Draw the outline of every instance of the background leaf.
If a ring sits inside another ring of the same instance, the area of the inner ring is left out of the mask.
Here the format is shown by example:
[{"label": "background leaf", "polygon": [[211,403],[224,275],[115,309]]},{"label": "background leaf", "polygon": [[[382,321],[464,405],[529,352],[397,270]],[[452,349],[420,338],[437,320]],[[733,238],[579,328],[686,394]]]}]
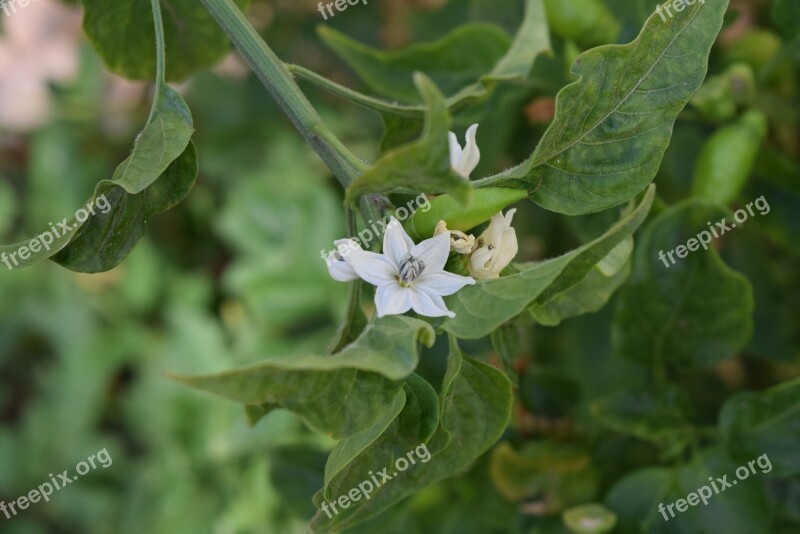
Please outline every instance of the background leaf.
[{"label": "background leaf", "polygon": [[[707,223],[719,221],[730,213],[720,206],[697,200],[688,200],[667,209],[648,224],[638,242],[631,278],[622,291],[618,302],[612,336],[617,353],[627,358],[645,362],[667,362],[675,365],[698,366],[710,364],[732,356],[747,343],[752,332],[753,299],[751,286],[745,277],[729,268],[713,249],[688,252],[685,259],[677,258],[674,266],[666,254],[703,231],[713,238]],[[658,259],[663,250],[666,260]]]},{"label": "background leaf", "polygon": [[793,476],[800,473],[800,457],[797,453],[797,441],[800,435],[800,418],[797,414],[800,410],[800,380],[794,380],[760,392],[747,392],[738,394],[727,400],[720,413],[719,426],[729,452],[735,458],[742,461],[750,460],[763,454],[767,455],[774,470],[774,476]]},{"label": "background leaf", "polygon": [[[156,77],[155,42],[150,2],[139,0],[82,0],[84,11],[84,30],[110,70],[128,78],[147,80]],[[160,0],[166,36],[166,78],[172,81],[182,80],[197,71],[211,66],[230,50],[229,40],[198,0]],[[250,0],[233,0],[241,10],[249,6]]]}]

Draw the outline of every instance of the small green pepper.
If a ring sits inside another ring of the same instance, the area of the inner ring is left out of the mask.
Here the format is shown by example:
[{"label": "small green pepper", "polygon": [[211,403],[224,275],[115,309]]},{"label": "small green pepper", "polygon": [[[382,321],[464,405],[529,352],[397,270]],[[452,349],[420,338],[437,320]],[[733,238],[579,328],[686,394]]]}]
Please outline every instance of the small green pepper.
[{"label": "small green pepper", "polygon": [[566,39],[572,39],[585,48],[616,42],[620,32],[620,25],[606,5],[601,0],[545,0],[545,4],[548,21],[553,32]]},{"label": "small green pepper", "polygon": [[451,195],[440,195],[430,201],[431,207],[426,211],[418,210],[404,223],[404,227],[411,237],[419,239],[431,237],[438,222],[444,219],[449,230],[458,230],[466,232],[486,221],[506,207],[520,200],[528,197],[527,190],[506,188],[485,188],[473,190],[471,207],[465,210]]},{"label": "small green pepper", "polygon": [[757,155],[768,130],[768,123],[764,114],[756,110],[750,110],[744,114],[735,122],[716,131],[702,148],[695,169],[692,194],[697,197],[721,203],[728,204],[737,198],[753,169]]}]

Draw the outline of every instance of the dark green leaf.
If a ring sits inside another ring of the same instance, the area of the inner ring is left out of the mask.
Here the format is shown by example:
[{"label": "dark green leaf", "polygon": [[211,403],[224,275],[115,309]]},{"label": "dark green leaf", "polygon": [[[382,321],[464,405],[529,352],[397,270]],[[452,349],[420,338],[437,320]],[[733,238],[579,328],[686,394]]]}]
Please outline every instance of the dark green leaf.
[{"label": "dark green leaf", "polygon": [[593,415],[597,422],[614,431],[628,434],[664,447],[668,446],[679,449],[687,445],[692,436],[690,423],[691,409],[690,401],[683,391],[676,387],[670,387],[660,391],[633,389],[618,392],[594,402],[591,407]]},{"label": "dark green leaf", "polygon": [[[507,378],[498,370],[486,364],[463,356],[453,343],[441,395],[442,416],[439,427],[425,448],[431,455],[377,487],[370,495],[369,500],[360,499],[330,518],[325,512],[319,511],[312,521],[314,531],[338,531],[355,525],[373,517],[410,494],[466,468],[500,437],[509,419],[512,399],[511,387]],[[409,429],[401,424],[393,424],[381,438],[363,452],[340,476],[333,480],[324,496],[319,492],[314,500],[320,510],[327,495],[332,500],[347,494],[365,480],[369,480],[372,471],[378,472],[386,466],[389,476],[394,473],[396,459],[406,454],[417,435],[409,435]],[[402,413],[398,421],[405,419]]]},{"label": "dark green leaf", "polygon": [[[110,70],[129,78],[147,80],[156,77],[155,40],[150,2],[145,0],[82,0],[84,11],[84,30]],[[160,0],[166,36],[166,77],[170,80],[182,80],[196,71],[212,66],[230,50],[228,39],[198,0]],[[243,10],[251,0],[233,0]]]},{"label": "dark green leaf", "polygon": [[[666,210],[648,224],[637,245],[631,278],[620,293],[612,335],[615,351],[624,357],[645,362],[667,362],[679,365],[705,365],[730,357],[747,343],[752,331],[753,296],[750,284],[745,277],[729,268],[713,249],[705,250],[697,244],[696,235],[705,231],[708,241],[714,239],[707,222],[715,223],[730,214],[723,207],[697,200],[688,200]],[[675,265],[668,257],[680,245],[686,258],[674,257]],[[687,251],[686,242],[695,238],[696,252]]]},{"label": "dark green leaf", "polygon": [[720,414],[719,426],[730,454],[735,458],[744,462],[765,454],[774,470],[774,476],[793,476],[800,473],[800,456],[797,445],[800,440],[800,380],[794,380],[761,392],[748,392],[739,394],[729,399],[725,404]]},{"label": "dark green leaf", "polygon": [[557,97],[556,117],[529,160],[516,167],[480,181],[478,186],[507,185],[530,189],[534,202],[551,211],[573,215],[597,212],[623,203],[643,190],[654,178],[670,139],[675,119],[705,78],[709,52],[721,27],[728,0],[692,4],[665,22],[654,12],[635,41],[625,46],[605,46],[587,51],[576,59],[573,72],[581,78],[563,89]]}]

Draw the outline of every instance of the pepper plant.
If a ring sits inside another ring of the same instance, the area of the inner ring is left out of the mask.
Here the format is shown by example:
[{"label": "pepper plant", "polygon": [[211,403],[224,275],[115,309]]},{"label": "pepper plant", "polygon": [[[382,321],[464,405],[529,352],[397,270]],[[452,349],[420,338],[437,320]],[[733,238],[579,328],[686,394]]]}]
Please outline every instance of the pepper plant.
[{"label": "pepper plant", "polygon": [[[85,33],[111,71],[132,79],[155,80],[151,112],[128,156],[109,179],[98,183],[87,206],[104,196],[112,208],[77,221],[48,247],[20,257],[22,242],[0,247],[2,254],[16,254],[22,267],[48,259],[76,272],[100,273],[120,265],[146,233],[150,218],[177,205],[190,194],[199,173],[192,114],[180,94],[168,85],[216,63],[232,43],[299,134],[341,185],[347,231],[318,265],[349,287],[345,316],[327,351],[288,357],[269,353],[263,363],[213,374],[173,374],[179,383],[241,403],[252,425],[279,409],[291,411],[312,430],[336,440],[313,501],[318,510],[309,525],[320,532],[376,528],[402,501],[486,461],[495,492],[525,511],[500,527],[506,531],[645,532],[697,531],[766,532],[774,525],[798,524],[798,504],[784,493],[797,492],[800,384],[785,372],[765,373],[764,391],[724,395],[721,401],[700,397],[697,381],[752,346],[755,309],[761,307],[749,278],[730,267],[714,243],[702,241],[700,232],[717,234],[713,222],[734,219],[749,198],[772,199],[747,183],[755,167],[773,169],[773,181],[797,171],[797,153],[780,149],[778,114],[764,100],[771,90],[797,95],[797,14],[792,0],[774,0],[771,11],[788,45],[763,61],[750,48],[733,51],[725,69],[707,78],[710,57],[729,12],[729,0],[687,1],[664,17],[653,2],[634,2],[651,12],[626,40],[614,9],[600,0],[563,1],[521,0],[519,26],[513,38],[491,24],[463,24],[433,42],[393,51],[373,49],[323,24],[317,35],[364,83],[360,92],[301,66],[283,62],[245,16],[250,0],[83,0]],[[605,308],[615,298],[609,333],[615,355],[630,362],[631,379],[578,410],[574,382],[526,359],[521,338]],[[536,83],[556,85],[552,113],[524,159],[506,163],[487,161],[480,123],[497,94]],[[331,129],[303,90],[325,93],[380,116],[384,129],[378,158],[365,163]],[[578,230],[582,244],[555,256],[527,261],[516,233],[521,205],[555,214]],[[770,484],[757,481],[663,521],[657,507],[692,492],[710,476],[733,472],[740,462],[767,454],[771,462]],[[677,119],[688,116],[704,125],[719,124],[686,176],[688,199],[655,190],[654,179],[682,156],[668,156]],[[332,514],[323,509],[421,444],[431,457]],[[605,469],[600,463],[614,444],[641,455]],[[767,234],[780,250],[797,236],[768,229]],[[399,209],[410,198],[425,199],[401,219]],[[465,354],[491,345],[492,360]],[[365,228],[379,228],[369,241],[356,239]],[[499,172],[476,177],[478,162]],[[474,117],[462,144],[456,132]],[[425,361],[442,361],[438,373]]]}]

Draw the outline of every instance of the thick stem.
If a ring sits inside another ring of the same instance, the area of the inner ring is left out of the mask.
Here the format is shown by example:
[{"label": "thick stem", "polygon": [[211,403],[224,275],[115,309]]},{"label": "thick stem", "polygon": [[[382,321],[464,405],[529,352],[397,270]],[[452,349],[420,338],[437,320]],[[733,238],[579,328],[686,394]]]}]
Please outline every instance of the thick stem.
[{"label": "thick stem", "polygon": [[366,169],[366,164],[359,160],[327,127],[319,115],[298,87],[287,67],[274,53],[264,41],[232,0],[200,0],[225,32],[261,81],[290,119],[299,132],[325,162],[342,185],[346,187],[360,174]]}]

